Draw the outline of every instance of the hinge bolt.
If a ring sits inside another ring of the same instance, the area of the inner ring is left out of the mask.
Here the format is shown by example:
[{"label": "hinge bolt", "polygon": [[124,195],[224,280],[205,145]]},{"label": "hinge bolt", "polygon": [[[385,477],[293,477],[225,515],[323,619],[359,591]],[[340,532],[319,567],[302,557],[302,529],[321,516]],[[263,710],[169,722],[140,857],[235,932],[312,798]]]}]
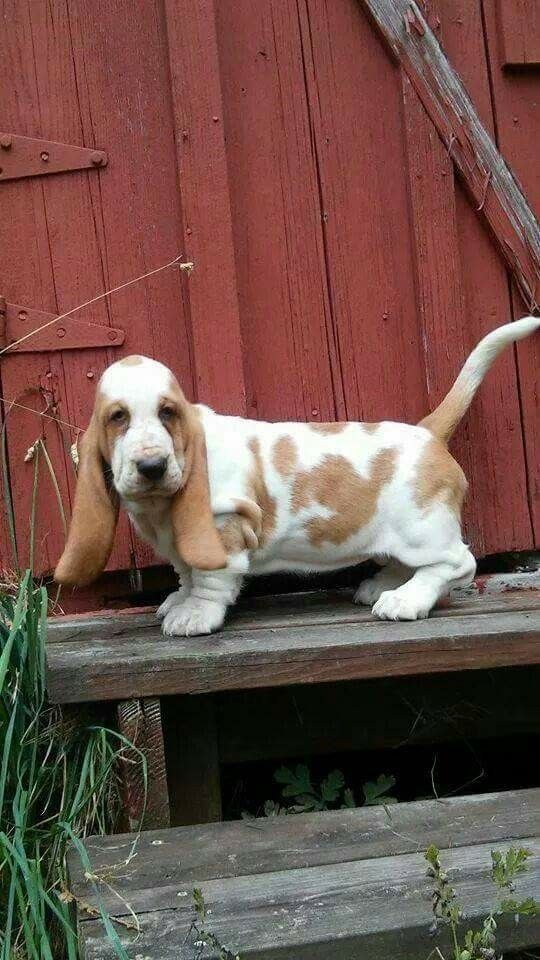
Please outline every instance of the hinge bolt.
[{"label": "hinge bolt", "polygon": [[104,161],[104,156],[102,153],[95,151],[97,152],[92,153],[90,159],[93,165],[98,166],[102,165]]},{"label": "hinge bolt", "polygon": [[49,153],[46,151],[44,151],[40,154],[42,161],[47,162],[49,159]]},{"label": "hinge bolt", "polygon": [[65,336],[66,332],[65,328],[59,328],[57,331],[57,335],[59,338],[63,338]]},{"label": "hinge bolt", "polygon": [[86,375],[88,379],[92,380],[95,376],[95,375],[94,371],[90,370],[89,370]]},{"label": "hinge bolt", "polygon": [[26,320],[28,316],[27,311],[23,310],[20,310],[18,314],[18,318],[21,320]]},{"label": "hinge bolt", "polygon": [[114,341],[117,339],[117,335],[115,331],[111,330],[108,335],[109,336],[109,340]]},{"label": "hinge bolt", "polygon": [[12,145],[12,138],[9,134],[5,134],[0,137],[0,145],[2,149],[10,149]]}]

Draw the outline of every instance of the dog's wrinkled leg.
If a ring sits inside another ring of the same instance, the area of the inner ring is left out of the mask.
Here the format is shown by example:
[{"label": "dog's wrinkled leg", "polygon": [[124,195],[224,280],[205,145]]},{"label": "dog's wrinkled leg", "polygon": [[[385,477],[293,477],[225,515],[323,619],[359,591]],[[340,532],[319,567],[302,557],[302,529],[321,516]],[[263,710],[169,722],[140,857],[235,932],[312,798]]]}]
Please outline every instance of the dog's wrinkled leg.
[{"label": "dog's wrinkled leg", "polygon": [[371,606],[378,600],[383,592],[397,588],[407,581],[413,575],[413,570],[395,561],[391,560],[380,570],[373,576],[363,581],[358,588],[353,598],[353,603]]},{"label": "dog's wrinkled leg", "polygon": [[166,614],[163,621],[163,631],[166,635],[177,636],[192,636],[209,634],[222,626],[228,606],[236,600],[242,584],[242,575],[227,570],[221,571],[207,571],[193,570],[191,593],[179,606],[173,606]]},{"label": "dog's wrinkled leg", "polygon": [[445,562],[432,564],[419,568],[407,582],[396,589],[383,592],[373,607],[373,614],[383,620],[413,620],[425,618],[438,600],[447,593],[451,587],[470,583],[475,575],[476,562],[469,550],[464,547],[459,562],[453,563]]},{"label": "dog's wrinkled leg", "polygon": [[179,576],[179,589],[169,594],[156,611],[156,617],[162,621],[173,608],[177,608],[183,604],[190,595],[192,587],[192,574],[190,569],[186,566],[176,570]]}]

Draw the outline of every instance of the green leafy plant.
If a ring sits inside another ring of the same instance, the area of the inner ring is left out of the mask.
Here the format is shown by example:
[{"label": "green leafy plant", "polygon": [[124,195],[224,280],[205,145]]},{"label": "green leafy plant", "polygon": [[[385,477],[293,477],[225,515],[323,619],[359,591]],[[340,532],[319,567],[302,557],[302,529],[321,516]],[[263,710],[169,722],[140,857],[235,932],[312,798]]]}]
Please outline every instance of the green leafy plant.
[{"label": "green leafy plant", "polygon": [[334,770],[318,784],[313,785],[309,769],[306,765],[300,764],[293,769],[283,766],[278,769],[273,776],[276,782],[283,785],[282,794],[283,799],[293,799],[294,803],[287,808],[288,812],[294,813],[326,810],[336,806],[353,806],[354,802],[351,791],[345,788],[345,781],[342,771]]},{"label": "green leafy plant", "polygon": [[[281,794],[283,802],[268,800],[264,803],[263,810],[264,816],[269,817],[334,809],[354,808],[357,804],[352,790],[345,785],[345,779],[342,771],[335,769],[318,783],[314,783],[308,765],[299,764],[292,768],[283,765],[274,772],[274,780],[282,786]],[[397,803],[397,798],[388,793],[397,783],[392,775],[381,774],[376,781],[366,781],[362,787],[365,806],[383,805]],[[249,819],[253,816],[245,811],[242,816]]]},{"label": "green leafy plant", "polygon": [[463,910],[448,877],[441,864],[439,850],[432,844],[425,853],[425,859],[429,862],[428,875],[434,882],[432,901],[434,920],[431,931],[435,933],[441,924],[449,927],[453,945],[451,958],[445,958],[438,947],[434,952],[442,960],[503,960],[497,949],[497,917],[506,914],[513,915],[517,923],[520,916],[540,916],[540,905],[532,898],[527,898],[521,901],[507,897],[502,898],[502,893],[515,893],[515,881],[525,870],[530,852],[522,848],[510,848],[505,855],[497,851],[491,852],[492,864],[491,877],[495,887],[499,894],[499,901],[483,922],[479,930],[467,929],[461,940],[459,927],[463,917]]},{"label": "green leafy plant", "polygon": [[391,775],[380,774],[375,782],[368,781],[363,784],[364,802],[364,806],[384,805],[397,803],[398,799],[388,793],[396,784],[396,779]]},{"label": "green leafy plant", "polygon": [[[105,727],[69,718],[47,701],[45,686],[45,649],[47,594],[43,587],[36,588],[27,572],[16,595],[0,594],[0,960],[76,960],[79,954],[70,905],[74,898],[66,889],[65,853],[69,841],[83,849],[80,839],[91,833],[105,833],[113,826],[118,804],[117,762],[123,751],[132,745]],[[99,910],[118,957],[128,960],[110,920]]]}]

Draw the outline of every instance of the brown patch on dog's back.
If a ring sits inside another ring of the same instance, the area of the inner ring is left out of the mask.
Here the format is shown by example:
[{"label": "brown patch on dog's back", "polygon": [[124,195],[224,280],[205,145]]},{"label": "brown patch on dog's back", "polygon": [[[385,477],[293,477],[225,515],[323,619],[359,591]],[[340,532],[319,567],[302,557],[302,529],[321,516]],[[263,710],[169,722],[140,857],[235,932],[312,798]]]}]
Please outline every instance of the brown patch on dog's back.
[{"label": "brown patch on dog's back", "polygon": [[342,432],[348,426],[348,422],[330,422],[326,423],[314,422],[310,422],[308,425],[311,430],[323,434],[337,434]]},{"label": "brown patch on dog's back", "polygon": [[380,422],[363,422],[361,425],[365,432],[369,434],[374,434],[378,430],[380,426]]},{"label": "brown patch on dog's back", "polygon": [[380,451],[371,462],[370,476],[366,478],[358,474],[349,460],[341,456],[331,455],[324,457],[321,463],[310,471],[303,471],[295,478],[292,496],[292,508],[295,512],[314,503],[322,505],[332,511],[331,516],[307,520],[308,538],[313,545],[319,546],[326,541],[338,546],[368,523],[375,514],[380,493],[384,485],[390,481],[394,473],[398,450],[390,448]]},{"label": "brown patch on dog's back", "polygon": [[289,477],[293,475],[298,463],[298,452],[297,447],[292,437],[286,435],[276,440],[272,449],[272,461],[273,465],[279,474],[284,477]]},{"label": "brown patch on dog's back", "polygon": [[143,358],[138,355],[131,355],[126,357],[119,361],[119,365],[126,366],[134,366],[139,365],[143,362]]},{"label": "brown patch on dog's back", "polygon": [[257,437],[252,437],[248,442],[248,446],[253,456],[254,462],[250,480],[251,494],[256,503],[260,506],[262,513],[262,526],[259,541],[259,546],[264,546],[276,528],[276,499],[269,494],[264,475],[264,468],[260,448],[260,443]]},{"label": "brown patch on dog's back", "polygon": [[445,503],[459,518],[467,488],[467,481],[462,469],[449,452],[444,444],[436,439],[432,439],[426,445],[418,462],[415,495],[416,504],[422,509],[428,509],[436,501]]}]

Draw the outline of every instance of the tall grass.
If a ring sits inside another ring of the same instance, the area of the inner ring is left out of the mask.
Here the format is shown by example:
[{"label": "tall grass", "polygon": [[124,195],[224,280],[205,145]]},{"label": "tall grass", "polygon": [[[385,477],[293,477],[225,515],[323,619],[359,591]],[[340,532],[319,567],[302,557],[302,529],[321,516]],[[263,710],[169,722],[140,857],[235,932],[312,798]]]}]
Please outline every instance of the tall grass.
[{"label": "tall grass", "polygon": [[[118,808],[117,760],[128,743],[108,728],[66,718],[58,708],[48,703],[45,688],[45,650],[47,594],[43,587],[36,588],[27,572],[16,596],[0,595],[0,960],[76,960],[79,956],[70,900],[66,892],[65,852],[69,841],[80,849],[80,839],[92,833],[104,833],[113,828]],[[120,947],[117,955],[126,956]]]}]

